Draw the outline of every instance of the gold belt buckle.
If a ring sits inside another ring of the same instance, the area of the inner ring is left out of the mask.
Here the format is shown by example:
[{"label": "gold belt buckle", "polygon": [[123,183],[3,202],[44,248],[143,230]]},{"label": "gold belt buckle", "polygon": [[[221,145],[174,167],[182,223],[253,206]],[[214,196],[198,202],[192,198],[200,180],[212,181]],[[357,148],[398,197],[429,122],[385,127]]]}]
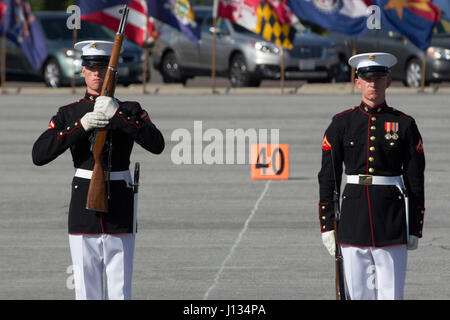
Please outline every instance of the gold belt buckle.
[{"label": "gold belt buckle", "polygon": [[362,185],[372,185],[372,175],[358,175],[359,177],[359,184]]}]

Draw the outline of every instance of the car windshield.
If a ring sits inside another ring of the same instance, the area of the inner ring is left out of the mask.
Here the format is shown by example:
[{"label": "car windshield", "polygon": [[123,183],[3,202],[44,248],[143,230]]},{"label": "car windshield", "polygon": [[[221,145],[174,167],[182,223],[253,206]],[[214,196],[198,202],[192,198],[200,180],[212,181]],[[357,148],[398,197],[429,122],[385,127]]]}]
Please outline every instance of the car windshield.
[{"label": "car windshield", "polygon": [[231,22],[233,28],[235,32],[239,33],[248,34],[254,34],[254,33],[240,25],[232,22],[232,24]]},{"label": "car windshield", "polygon": [[294,28],[295,28],[297,33],[304,34],[310,32],[310,31],[307,27],[302,24],[302,23],[299,22],[294,24]]},{"label": "car windshield", "polygon": [[449,36],[450,34],[450,21],[443,19],[441,19],[437,25],[435,27],[433,31],[433,35],[438,36]]},{"label": "car windshield", "polygon": [[[73,31],[67,28],[66,23],[66,19],[56,18],[41,18],[41,25],[47,39],[52,40],[73,40]],[[112,40],[114,37],[114,32],[102,26],[89,22],[85,21],[81,21],[81,28],[77,30],[77,40],[81,41],[84,40],[94,39],[103,40]]]}]

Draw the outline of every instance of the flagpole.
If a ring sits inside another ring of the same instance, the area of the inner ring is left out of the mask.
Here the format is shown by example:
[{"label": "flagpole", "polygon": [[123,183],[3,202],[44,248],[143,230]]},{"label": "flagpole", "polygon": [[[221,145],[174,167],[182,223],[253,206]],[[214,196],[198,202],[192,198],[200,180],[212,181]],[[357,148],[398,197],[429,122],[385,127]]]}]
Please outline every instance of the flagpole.
[{"label": "flagpole", "polygon": [[426,64],[426,54],[427,50],[425,50],[422,62],[421,79],[421,88],[417,91],[420,93],[424,93],[425,89],[425,82]]},{"label": "flagpole", "polygon": [[2,35],[2,39],[1,62],[1,92],[2,94],[6,94],[5,81],[6,83],[6,35],[4,34]]},{"label": "flagpole", "polygon": [[215,89],[216,63],[216,17],[213,17],[213,26],[212,53],[212,64],[211,79],[212,91],[213,95],[215,93]]},{"label": "flagpole", "polygon": [[[351,80],[350,78],[351,84],[351,93],[353,94],[355,90],[355,68],[353,67],[351,67]],[[352,56],[356,55],[356,37],[354,37],[352,43]]]},{"label": "flagpole", "polygon": [[285,78],[285,71],[284,73],[285,65],[285,57],[284,50],[282,46],[280,46],[281,52],[281,62],[280,71],[281,89],[281,94],[284,94]]},{"label": "flagpole", "polygon": [[[76,53],[75,48],[72,57],[72,78],[71,82],[72,94],[75,94],[75,69]],[[75,46],[76,41],[77,43],[77,28],[74,28],[73,31],[73,49]]]},{"label": "flagpole", "polygon": [[214,0],[213,9],[213,28],[212,37],[213,35],[212,42],[212,53],[211,80],[211,86],[212,92],[213,94],[217,93],[215,89],[216,66],[216,28],[217,24],[218,4],[218,0]]}]

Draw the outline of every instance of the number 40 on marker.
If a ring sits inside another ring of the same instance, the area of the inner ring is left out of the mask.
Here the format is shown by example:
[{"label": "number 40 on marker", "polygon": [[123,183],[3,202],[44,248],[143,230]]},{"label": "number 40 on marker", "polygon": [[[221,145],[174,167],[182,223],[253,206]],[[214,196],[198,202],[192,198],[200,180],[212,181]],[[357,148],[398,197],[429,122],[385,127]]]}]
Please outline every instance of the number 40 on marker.
[{"label": "number 40 on marker", "polygon": [[251,175],[252,179],[272,179],[276,180],[289,179],[289,144],[253,144],[251,147]]}]

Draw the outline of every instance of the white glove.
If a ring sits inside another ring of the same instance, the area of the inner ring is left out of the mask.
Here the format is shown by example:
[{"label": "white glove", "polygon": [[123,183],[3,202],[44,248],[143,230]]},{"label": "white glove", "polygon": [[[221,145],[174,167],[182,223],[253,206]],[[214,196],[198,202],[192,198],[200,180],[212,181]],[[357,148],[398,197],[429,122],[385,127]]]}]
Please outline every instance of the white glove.
[{"label": "white glove", "polygon": [[336,247],[335,240],[334,231],[328,231],[322,233],[322,240],[324,245],[330,254],[331,255],[335,255],[335,251]]},{"label": "white glove", "polygon": [[101,114],[94,112],[87,112],[80,120],[81,124],[86,132],[97,128],[104,128],[107,124],[108,126],[109,120],[102,114]]},{"label": "white glove", "polygon": [[111,97],[104,96],[100,96],[96,98],[96,99],[94,107],[94,112],[103,114],[107,119],[108,120],[112,118],[116,112],[119,107],[119,105],[116,99]]},{"label": "white glove", "polygon": [[413,250],[417,249],[418,245],[418,237],[413,235],[409,235],[409,239],[407,245],[407,249],[409,250]]}]

